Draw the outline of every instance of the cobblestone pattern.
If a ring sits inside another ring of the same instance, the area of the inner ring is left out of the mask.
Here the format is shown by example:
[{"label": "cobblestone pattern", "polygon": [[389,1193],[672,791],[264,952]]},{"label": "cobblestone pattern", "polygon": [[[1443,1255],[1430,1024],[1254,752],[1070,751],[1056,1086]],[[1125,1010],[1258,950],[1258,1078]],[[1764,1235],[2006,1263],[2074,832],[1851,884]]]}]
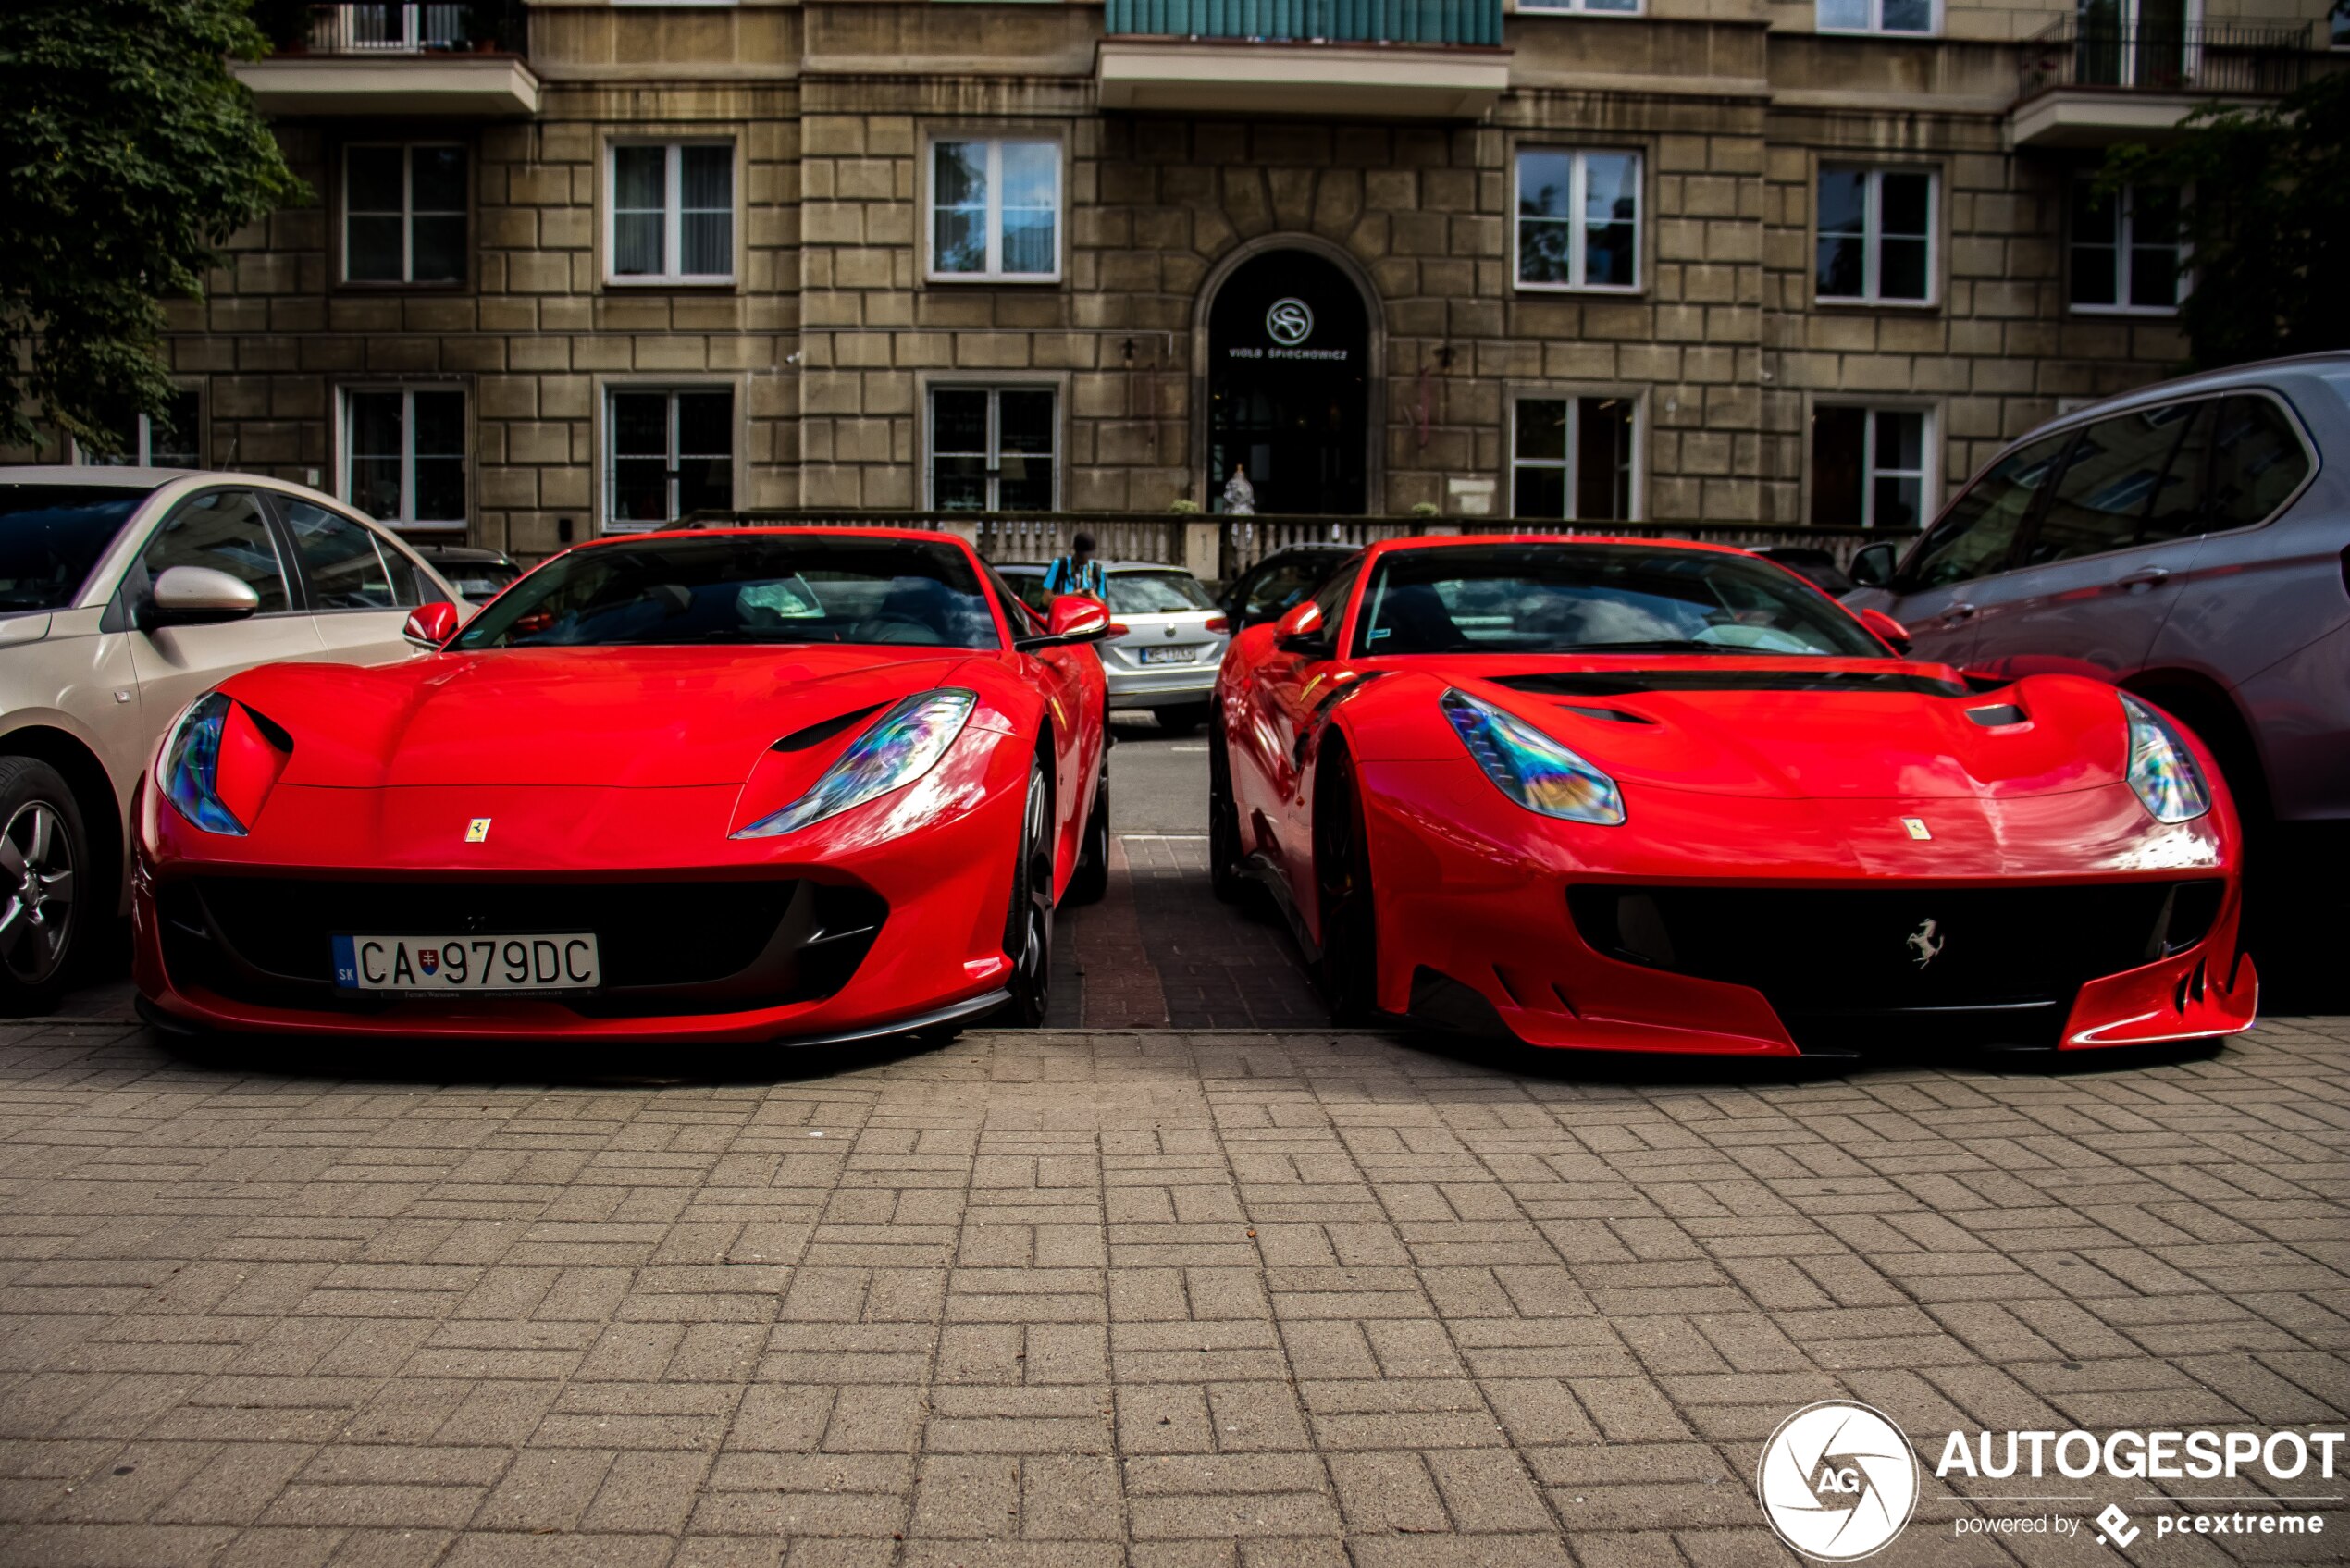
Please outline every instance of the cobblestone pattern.
[{"label": "cobblestone pattern", "polygon": [[[373,1059],[366,1078],[299,1076],[266,1060],[189,1065],[124,1027],[9,1027],[0,1041],[0,1560],[11,1564],[1737,1564],[1780,1561],[1748,1487],[1760,1441],[1792,1407],[1826,1395],[1860,1396],[1921,1429],[2337,1420],[2345,1403],[2344,1093],[2350,1023],[2274,1023],[2216,1059],[2058,1077],[1931,1068],[1783,1077],[1455,1057],[1371,1036],[985,1032],[928,1053],[757,1062],[748,1082],[580,1078],[577,1058],[464,1058],[482,1082],[439,1083],[431,1057]],[[1966,1507],[1929,1479],[1918,1523],[1883,1562],[2041,1561],[2029,1541],[1952,1543],[1947,1521]],[[2166,1545],[2167,1562],[2222,1562],[2217,1540]]]}]

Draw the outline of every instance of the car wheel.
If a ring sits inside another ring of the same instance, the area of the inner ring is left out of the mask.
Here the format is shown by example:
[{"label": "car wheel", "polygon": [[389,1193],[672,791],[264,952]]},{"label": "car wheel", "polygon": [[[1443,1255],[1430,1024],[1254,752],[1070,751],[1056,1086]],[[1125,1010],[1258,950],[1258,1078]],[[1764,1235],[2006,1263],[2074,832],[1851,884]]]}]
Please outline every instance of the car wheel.
[{"label": "car wheel", "polygon": [[0,1016],[29,1016],[51,1010],[74,972],[88,919],[80,905],[79,880],[91,863],[86,832],[72,793],[60,773],[38,759],[0,758]]},{"label": "car wheel", "polygon": [[1208,846],[1211,892],[1218,900],[1228,903],[1239,901],[1247,882],[1240,868],[1243,856],[1237,809],[1232,793],[1228,746],[1221,723],[1211,725],[1209,750]]},{"label": "car wheel", "polygon": [[1332,771],[1320,790],[1315,827],[1315,868],[1321,920],[1320,983],[1334,1024],[1355,1027],[1377,1021],[1377,935],[1360,797],[1351,760],[1343,751],[1335,751],[1323,765]]},{"label": "car wheel", "polygon": [[1032,761],[1011,898],[1005,932],[1005,949],[1014,964],[1008,988],[1011,994],[1001,1017],[1015,1027],[1038,1027],[1045,1017],[1051,981],[1054,912],[1052,884],[1052,836],[1049,811],[1049,792],[1042,759]]},{"label": "car wheel", "polygon": [[1161,708],[1155,710],[1157,722],[1161,732],[1172,737],[1180,737],[1191,734],[1208,719],[1210,710],[1207,704],[1186,704]]},{"label": "car wheel", "polygon": [[1065,896],[1070,904],[1090,904],[1099,901],[1107,891],[1110,842],[1109,811],[1109,777],[1107,748],[1105,745],[1096,779],[1094,803],[1088,817],[1077,865]]}]

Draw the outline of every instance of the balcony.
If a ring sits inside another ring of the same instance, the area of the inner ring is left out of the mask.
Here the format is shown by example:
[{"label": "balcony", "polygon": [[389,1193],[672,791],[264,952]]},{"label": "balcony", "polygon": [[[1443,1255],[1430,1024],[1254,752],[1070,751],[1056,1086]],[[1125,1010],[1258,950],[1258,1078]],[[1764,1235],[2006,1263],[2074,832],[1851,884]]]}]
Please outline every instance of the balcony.
[{"label": "balcony", "polygon": [[404,3],[401,0],[350,0],[334,4],[271,4],[264,0],[255,12],[277,51],[266,60],[237,63],[236,73],[254,92],[261,111],[273,117],[376,116],[496,118],[532,115],[538,107],[539,81],[526,61],[527,13],[524,0],[462,0],[458,3]]},{"label": "balcony", "polygon": [[2161,140],[2194,108],[2210,101],[2248,102],[2288,93],[2307,80],[2318,55],[2307,28],[2156,22],[2132,24],[2068,18],[2033,37],[2022,47],[2019,97],[2010,117],[2017,147],[2102,147],[2124,141]]},{"label": "balcony", "polygon": [[1508,86],[1511,52],[1502,45],[1502,0],[1107,0],[1106,35],[1097,50],[1097,82],[1103,108],[1140,112],[1226,113],[1466,119],[1481,117]]}]

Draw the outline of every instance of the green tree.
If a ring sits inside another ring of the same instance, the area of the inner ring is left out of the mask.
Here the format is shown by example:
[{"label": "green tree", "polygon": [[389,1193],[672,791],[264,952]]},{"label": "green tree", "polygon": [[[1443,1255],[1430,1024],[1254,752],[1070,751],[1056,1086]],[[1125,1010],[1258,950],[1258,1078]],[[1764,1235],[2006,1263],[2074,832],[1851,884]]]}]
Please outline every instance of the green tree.
[{"label": "green tree", "polygon": [[2252,108],[2205,106],[2189,114],[2180,139],[2163,147],[2121,146],[2109,154],[2099,182],[2109,192],[2124,183],[2169,184],[2188,192],[2182,221],[2194,287],[2180,310],[2195,368],[2211,368],[2284,354],[2350,346],[2350,74],[2332,71],[2270,104]]},{"label": "green tree", "polygon": [[266,53],[245,0],[0,0],[0,442],[24,446],[37,440],[36,414],[92,449],[114,452],[139,413],[166,414],[171,389],[159,351],[166,298],[201,298],[207,268],[223,264],[220,247],[234,231],[306,192],[227,62]]}]

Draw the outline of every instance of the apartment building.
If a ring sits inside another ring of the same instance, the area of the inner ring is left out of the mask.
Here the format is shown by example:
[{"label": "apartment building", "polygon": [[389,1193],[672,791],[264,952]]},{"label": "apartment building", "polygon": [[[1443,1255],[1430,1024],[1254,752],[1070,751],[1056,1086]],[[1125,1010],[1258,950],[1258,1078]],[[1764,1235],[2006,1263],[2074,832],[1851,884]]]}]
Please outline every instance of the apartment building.
[{"label": "apartment building", "polygon": [[422,536],[460,534],[527,555],[708,506],[902,510],[1220,510],[1244,473],[1260,512],[1392,513],[1913,526],[1997,444],[2068,403],[2157,378],[2182,356],[2177,191],[2133,190],[2101,200],[2084,178],[2112,142],[2162,136],[2196,103],[2270,96],[2337,62],[2350,32],[2308,0],[501,0],[496,3],[278,6],[279,54],[240,68],[317,199],[243,234],[204,302],[174,307],[169,348],[182,406],[139,438],[141,455],[306,477]]}]

